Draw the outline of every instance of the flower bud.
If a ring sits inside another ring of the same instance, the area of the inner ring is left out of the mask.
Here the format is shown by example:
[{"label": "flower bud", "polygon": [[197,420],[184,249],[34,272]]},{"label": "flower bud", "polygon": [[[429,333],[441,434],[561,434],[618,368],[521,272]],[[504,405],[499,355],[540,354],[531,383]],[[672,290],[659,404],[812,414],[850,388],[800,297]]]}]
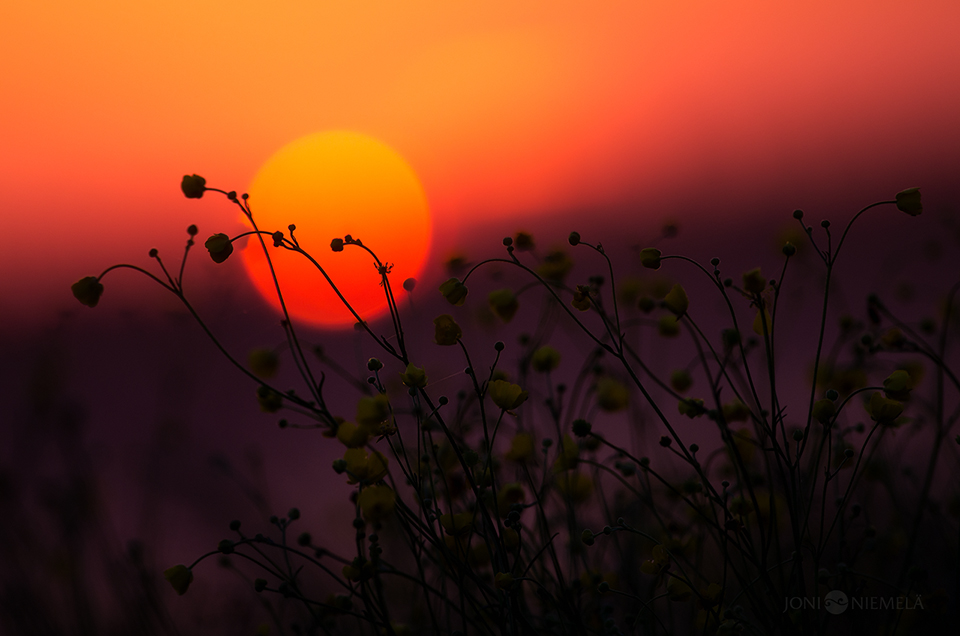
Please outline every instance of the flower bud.
[{"label": "flower bud", "polygon": [[912,216],[919,216],[922,212],[921,196],[919,188],[910,188],[899,192],[896,196],[896,204],[898,209]]},{"label": "flower bud", "polygon": [[417,389],[426,387],[427,383],[427,377],[423,368],[417,367],[410,363],[409,363],[404,373],[400,373],[403,384],[408,387]]},{"label": "flower bud", "polygon": [[334,238],[331,242],[330,246],[331,246],[332,251],[337,252],[342,252],[344,248],[344,240],[341,238]]},{"label": "flower bud", "polygon": [[265,348],[252,350],[248,356],[248,364],[252,372],[256,375],[263,378],[271,378],[275,376],[279,366],[279,358],[274,350]]},{"label": "flower bud", "polygon": [[205,184],[206,182],[204,178],[195,174],[193,175],[184,175],[181,184],[181,189],[184,195],[188,198],[202,198],[203,194],[206,190]]},{"label": "flower bud", "polygon": [[512,290],[508,288],[491,291],[488,296],[488,303],[491,311],[506,323],[510,321],[516,313],[519,307],[518,301]]},{"label": "flower bud", "polygon": [[578,419],[573,422],[572,429],[575,436],[580,437],[585,437],[590,434],[592,429],[592,425],[587,421],[583,419]]},{"label": "flower bud", "polygon": [[183,565],[177,565],[164,570],[164,577],[171,585],[178,595],[183,596],[187,591],[189,586],[193,579],[192,570]]},{"label": "flower bud", "polygon": [[75,298],[84,305],[92,308],[97,305],[104,289],[98,277],[89,276],[81,279],[71,286],[71,290]]},{"label": "flower bud", "polygon": [[679,284],[675,284],[667,294],[664,299],[664,306],[678,317],[684,316],[689,306],[689,301],[686,293],[683,287]]},{"label": "flower bud", "polygon": [[673,390],[679,393],[685,393],[692,385],[693,381],[691,375],[685,370],[681,369],[673,372],[670,378],[670,383]]},{"label": "flower bud", "polygon": [[655,248],[643,248],[640,253],[640,260],[643,267],[655,270],[659,269],[661,265],[661,251]]},{"label": "flower bud", "polygon": [[454,306],[463,306],[468,291],[466,286],[457,278],[451,278],[440,285],[439,289],[444,298]]},{"label": "flower bud", "polygon": [[204,245],[208,251],[212,259],[216,263],[223,263],[232,254],[234,249],[229,236],[223,233],[218,233],[209,237],[206,241]]},{"label": "flower bud", "polygon": [[450,315],[444,314],[434,319],[435,331],[435,341],[437,345],[448,346],[456,345],[462,336],[462,329]]},{"label": "flower bud", "polygon": [[789,257],[795,255],[797,250],[795,246],[791,242],[786,242],[782,249],[783,254]]},{"label": "flower bud", "polygon": [[595,544],[594,533],[589,529],[584,529],[581,535],[581,540],[584,545],[591,546]]},{"label": "flower bud", "polygon": [[520,231],[514,236],[514,245],[517,250],[521,252],[533,250],[535,246],[532,235],[526,232]]},{"label": "flower bud", "polygon": [[576,246],[580,243],[581,237],[579,232],[574,231],[569,234],[568,241],[571,246]]},{"label": "flower bud", "polygon": [[744,290],[752,294],[759,294],[765,289],[767,282],[760,272],[760,268],[755,268],[743,274],[743,282]]}]

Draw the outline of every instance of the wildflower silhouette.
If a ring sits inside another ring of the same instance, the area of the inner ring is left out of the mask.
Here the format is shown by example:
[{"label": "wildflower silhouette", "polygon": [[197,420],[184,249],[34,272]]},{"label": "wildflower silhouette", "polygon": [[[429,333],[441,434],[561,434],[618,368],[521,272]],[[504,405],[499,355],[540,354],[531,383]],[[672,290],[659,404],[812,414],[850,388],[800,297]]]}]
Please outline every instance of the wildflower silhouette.
[{"label": "wildflower silhouette", "polygon": [[[336,282],[296,240],[295,227],[259,229],[247,196],[209,186],[201,176],[186,175],[180,185],[187,199],[220,194],[249,220],[252,229],[234,236],[213,233],[203,245],[215,263],[226,263],[238,238],[255,238],[269,262],[276,249],[307,259],[350,311],[371,352],[363,352],[358,376],[335,388],[318,363],[349,377],[348,366],[304,345],[284,305],[281,279],[273,278],[283,317],[284,346],[256,349],[238,359],[209,330],[183,291],[183,266],[198,231],[192,226],[179,270],[168,270],[156,249],[149,253],[160,273],[132,265],[116,265],[71,286],[76,300],[91,308],[101,301],[104,277],[116,269],[133,269],[178,297],[221,352],[254,386],[258,406],[289,428],[316,428],[343,452],[330,466],[353,507],[343,522],[356,539],[345,553],[317,543],[328,532],[291,532],[305,522],[297,509],[270,519],[274,531],[250,537],[231,523],[235,535],[189,565],[172,566],[163,574],[176,594],[184,595],[210,555],[249,569],[253,590],[279,616],[292,617],[291,633],[430,634],[645,634],[826,633],[818,613],[784,611],[784,598],[817,598],[825,588],[857,591],[882,582],[883,589],[934,592],[916,572],[918,547],[938,533],[924,524],[935,501],[941,447],[956,419],[952,390],[960,390],[946,344],[960,284],[954,285],[939,319],[923,325],[898,317],[875,295],[866,300],[864,317],[843,319],[837,339],[828,329],[836,266],[852,224],[875,207],[888,206],[914,217],[923,211],[918,188],[857,211],[840,234],[825,220],[817,230],[806,225],[802,210],[792,213],[801,238],[782,245],[777,277],[766,278],[758,268],[730,277],[715,257],[707,268],[692,258],[645,246],[630,279],[619,278],[611,256],[587,233],[570,232],[565,247],[539,251],[533,234],[520,232],[501,241],[506,255],[471,264],[463,256],[451,260],[439,292],[450,312],[436,316],[424,338],[413,338],[393,291],[389,263],[351,235],[331,240],[331,251],[361,250],[370,260],[391,315],[383,328],[369,322],[345,299]],[[896,446],[914,420],[930,455],[910,497],[889,495]],[[802,261],[821,272],[804,271],[805,285],[822,279],[818,320],[784,330],[788,276]],[[937,633],[934,612],[908,620],[892,611],[856,617],[862,632]],[[422,353],[409,344],[430,340],[462,359],[465,371],[429,384]],[[479,342],[487,332],[471,323],[476,309],[523,335],[477,348],[463,339],[465,328]],[[492,263],[508,272],[504,286],[489,291],[471,277]],[[782,353],[783,344],[808,333],[816,344],[806,360]],[[670,279],[687,268],[709,284],[711,297],[687,297],[700,287]],[[558,323],[585,345],[561,349],[549,341]],[[295,391],[277,385],[281,367],[300,374]],[[793,386],[784,369],[810,369],[807,385]],[[952,542],[958,530],[955,518],[937,521]],[[895,519],[875,506],[886,497],[896,499]],[[919,360],[938,381],[923,383]],[[579,278],[593,262],[602,275]]]}]

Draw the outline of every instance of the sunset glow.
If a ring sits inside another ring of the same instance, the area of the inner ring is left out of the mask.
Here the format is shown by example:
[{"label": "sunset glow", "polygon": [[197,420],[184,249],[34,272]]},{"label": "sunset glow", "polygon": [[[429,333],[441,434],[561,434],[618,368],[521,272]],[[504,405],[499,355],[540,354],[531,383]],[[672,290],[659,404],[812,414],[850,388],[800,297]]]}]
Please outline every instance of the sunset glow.
[{"label": "sunset glow", "polygon": [[[398,292],[404,279],[418,275],[430,245],[431,223],[427,201],[416,175],[400,155],[379,141],[358,133],[339,131],[309,135],[282,148],[259,170],[251,186],[249,203],[260,229],[272,232],[278,229],[289,235],[287,225],[296,224],[294,235],[301,247],[317,261],[364,320],[375,318],[388,307],[373,256],[357,246],[349,246],[339,254],[329,248],[332,239],[351,235],[377,254],[382,261],[393,265],[389,280]],[[290,315],[322,326],[342,326],[357,322],[322,275],[302,254],[269,247],[276,273],[284,283],[284,295]],[[279,308],[273,281],[260,242],[250,239],[242,255],[247,269],[259,292]]]}]

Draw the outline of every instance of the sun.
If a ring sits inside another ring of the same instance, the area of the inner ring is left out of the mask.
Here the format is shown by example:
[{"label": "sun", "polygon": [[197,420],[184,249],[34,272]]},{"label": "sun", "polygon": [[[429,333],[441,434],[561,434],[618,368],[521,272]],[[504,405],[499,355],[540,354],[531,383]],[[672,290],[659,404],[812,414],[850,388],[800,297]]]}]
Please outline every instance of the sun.
[{"label": "sun", "polygon": [[[336,254],[330,249],[331,240],[350,235],[375,252],[381,261],[393,264],[389,279],[395,293],[402,293],[401,282],[418,275],[430,248],[432,225],[427,199],[415,172],[397,152],[371,136],[349,131],[329,131],[302,137],[279,150],[258,171],[248,190],[253,217],[260,229],[271,232],[280,230],[289,236],[288,226],[293,223],[300,246],[315,259],[365,322],[386,312],[387,303],[374,260],[366,251],[353,245]],[[289,313],[296,319],[325,327],[345,327],[357,322],[316,267],[303,255],[273,246],[269,237],[265,237]],[[250,238],[242,254],[247,272],[260,294],[279,310],[280,304],[260,242]]]}]

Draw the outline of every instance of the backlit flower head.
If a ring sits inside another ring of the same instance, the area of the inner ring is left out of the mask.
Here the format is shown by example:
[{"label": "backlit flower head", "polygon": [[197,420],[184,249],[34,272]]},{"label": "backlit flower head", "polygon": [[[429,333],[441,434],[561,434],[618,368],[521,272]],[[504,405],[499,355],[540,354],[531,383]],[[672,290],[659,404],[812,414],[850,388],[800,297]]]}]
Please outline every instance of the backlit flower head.
[{"label": "backlit flower head", "polygon": [[345,453],[343,458],[346,463],[346,471],[348,475],[348,483],[353,484],[359,483],[364,484],[373,484],[384,478],[387,473],[388,460],[383,454],[376,450],[369,452],[364,448],[349,448]]},{"label": "backlit flower head", "polygon": [[661,256],[662,254],[660,250],[655,248],[643,248],[640,253],[640,260],[643,267],[655,270],[659,269],[661,265]]},{"label": "backlit flower head", "polygon": [[202,198],[203,194],[207,188],[205,187],[206,181],[203,177],[195,174],[191,175],[184,175],[181,182],[181,189],[184,195],[188,198]]},{"label": "backlit flower head", "polygon": [[922,212],[921,196],[919,188],[909,188],[900,192],[896,196],[896,204],[898,209],[912,216],[919,216]]},{"label": "backlit flower head", "polygon": [[97,305],[104,289],[98,278],[93,276],[89,276],[81,279],[71,286],[71,290],[75,298],[84,305],[93,308]]},{"label": "backlit flower head", "polygon": [[358,496],[357,503],[364,519],[369,523],[379,523],[386,519],[394,511],[396,500],[396,494],[393,489],[383,483],[363,488]]},{"label": "backlit flower head", "polygon": [[462,330],[452,316],[447,314],[443,314],[434,319],[435,333],[435,343],[444,346],[455,346],[462,336]]},{"label": "backlit flower head", "polygon": [[454,306],[463,306],[468,292],[467,288],[458,278],[451,278],[440,285],[439,289],[444,298]]},{"label": "backlit flower head", "polygon": [[495,405],[504,410],[511,411],[519,406],[527,400],[529,394],[518,385],[502,380],[493,380],[488,386],[488,394]]},{"label": "backlit flower head", "polygon": [[514,316],[519,308],[519,304],[515,294],[511,289],[507,288],[491,291],[488,296],[488,303],[491,311],[507,324]]},{"label": "backlit flower head", "polygon": [[218,233],[211,236],[206,240],[204,245],[213,261],[216,263],[223,263],[234,251],[233,245],[228,235],[222,233]]}]

